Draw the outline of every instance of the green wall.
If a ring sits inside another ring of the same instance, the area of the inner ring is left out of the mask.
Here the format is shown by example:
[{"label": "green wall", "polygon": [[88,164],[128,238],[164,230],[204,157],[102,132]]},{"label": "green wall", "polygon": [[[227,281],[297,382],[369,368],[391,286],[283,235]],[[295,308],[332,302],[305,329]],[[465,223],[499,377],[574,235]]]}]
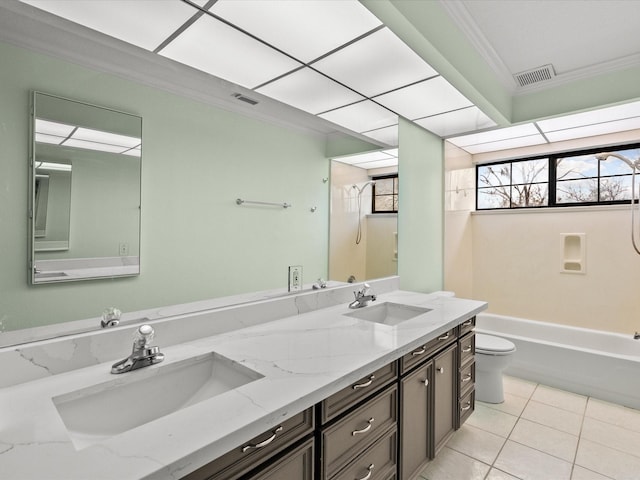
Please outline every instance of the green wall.
[{"label": "green wall", "polygon": [[[327,275],[329,185],[321,180],[329,176],[329,163],[325,156],[325,138],[276,126],[69,63],[0,43],[0,250],[0,328],[10,330],[97,316],[109,305],[128,311],[270,288],[286,287],[287,265],[302,265],[306,282]],[[142,212],[141,231],[141,273],[139,277],[32,286],[28,284],[27,243],[29,98],[32,89],[143,116]],[[289,202],[294,206],[289,209],[237,206],[234,200],[239,197],[251,200]]]},{"label": "green wall", "polygon": [[443,243],[444,233],[444,202],[443,198],[444,160],[443,141],[438,137],[401,117],[399,127],[399,186],[400,190],[398,224],[398,273],[400,277],[400,287],[404,290],[423,292],[430,292],[442,290],[444,285]]}]

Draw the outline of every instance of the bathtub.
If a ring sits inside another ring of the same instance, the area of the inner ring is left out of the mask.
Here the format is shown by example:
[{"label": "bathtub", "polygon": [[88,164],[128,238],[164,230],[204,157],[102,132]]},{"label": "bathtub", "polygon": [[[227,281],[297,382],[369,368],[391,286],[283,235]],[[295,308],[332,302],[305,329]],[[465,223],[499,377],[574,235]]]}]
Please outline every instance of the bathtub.
[{"label": "bathtub", "polygon": [[634,340],[632,336],[542,322],[493,314],[482,313],[477,316],[476,331],[505,338],[513,342],[517,349],[510,366],[505,370],[506,374],[630,407],[640,409],[640,340]]}]

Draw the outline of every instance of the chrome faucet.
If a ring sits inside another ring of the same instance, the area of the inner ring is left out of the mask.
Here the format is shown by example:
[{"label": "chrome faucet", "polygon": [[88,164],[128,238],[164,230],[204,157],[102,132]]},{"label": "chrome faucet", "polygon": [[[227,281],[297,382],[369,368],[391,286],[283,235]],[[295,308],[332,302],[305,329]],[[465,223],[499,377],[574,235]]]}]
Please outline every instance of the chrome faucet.
[{"label": "chrome faucet", "polygon": [[115,307],[111,307],[104,310],[102,314],[101,325],[102,328],[105,328],[117,326],[120,323],[121,311]]},{"label": "chrome faucet", "polygon": [[362,288],[358,292],[354,292],[355,300],[349,304],[349,308],[353,309],[360,308],[367,306],[369,301],[376,301],[376,295],[371,293],[371,289],[369,284],[364,283]]},{"label": "chrome faucet", "polygon": [[164,361],[164,354],[160,352],[158,346],[151,346],[150,343],[153,339],[154,333],[154,329],[149,325],[142,325],[137,330],[135,336],[131,355],[112,365],[111,374],[119,374],[141,368]]}]

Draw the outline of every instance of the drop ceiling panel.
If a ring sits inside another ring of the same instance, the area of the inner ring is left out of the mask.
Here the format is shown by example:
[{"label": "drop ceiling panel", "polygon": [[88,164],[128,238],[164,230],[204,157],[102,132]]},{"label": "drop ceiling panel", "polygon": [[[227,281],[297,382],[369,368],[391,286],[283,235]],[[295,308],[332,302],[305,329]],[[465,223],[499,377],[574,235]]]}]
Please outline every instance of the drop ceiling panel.
[{"label": "drop ceiling panel", "polygon": [[368,170],[371,169],[390,167],[398,165],[398,158],[389,158],[391,159],[362,163],[360,163],[354,166],[361,168]]},{"label": "drop ceiling panel", "polygon": [[539,134],[508,139],[485,143],[460,147],[472,154],[484,153],[515,148],[538,145],[547,143],[544,137]]},{"label": "drop ceiling panel", "polygon": [[629,130],[640,129],[640,116],[633,118],[596,124],[544,133],[551,142],[561,141],[620,132]]},{"label": "drop ceiling panel", "polygon": [[219,0],[210,8],[211,12],[225,19],[303,62],[309,62],[343,45],[381,25],[380,21],[356,0],[308,0],[295,2],[290,0],[242,0]]},{"label": "drop ceiling panel", "polygon": [[164,56],[237,84],[247,88],[253,88],[281,75],[300,67],[300,63],[282,54],[270,47],[207,15],[203,15],[159,53]]},{"label": "drop ceiling panel", "polygon": [[616,120],[620,120],[633,117],[640,117],[640,102],[633,102],[627,104],[604,108],[591,111],[543,120],[536,122],[543,132],[547,132],[577,127]]},{"label": "drop ceiling panel", "polygon": [[361,101],[364,97],[344,87],[338,83],[308,68],[303,68],[264,86],[255,90],[260,93],[310,113],[316,114]]},{"label": "drop ceiling panel", "polygon": [[447,139],[456,146],[462,147],[484,143],[488,143],[520,137],[535,135],[539,134],[539,132],[533,123],[520,125],[473,134]]},{"label": "drop ceiling panel", "polygon": [[442,77],[437,77],[399,89],[383,95],[375,97],[375,101],[385,106],[408,119],[412,120],[462,108],[472,106],[472,103]]},{"label": "drop ceiling panel", "polygon": [[392,146],[397,146],[399,143],[398,124],[387,127],[366,132],[363,132],[363,136],[364,135],[378,141]]},{"label": "drop ceiling panel", "polygon": [[161,8],[156,2],[142,0],[131,0],[116,2],[112,0],[96,0],[88,1],[66,0],[23,0],[24,2],[77,23],[132,44],[152,51],[196,13],[197,9],[182,2],[162,2]]},{"label": "drop ceiling panel", "polygon": [[386,27],[313,64],[314,68],[369,97],[377,95],[438,74],[437,72]]},{"label": "drop ceiling panel", "polygon": [[415,123],[440,136],[445,137],[471,131],[493,127],[497,124],[484,114],[478,107],[470,107],[425,118],[416,120]]},{"label": "drop ceiling panel", "polygon": [[397,115],[369,100],[361,102],[321,114],[320,117],[359,133],[389,126],[397,123]]},{"label": "drop ceiling panel", "polygon": [[369,152],[356,155],[352,155],[338,158],[335,158],[335,160],[353,165],[356,165],[360,163],[372,162],[373,161],[388,160],[392,158],[392,156],[381,151],[377,151],[373,152]]}]

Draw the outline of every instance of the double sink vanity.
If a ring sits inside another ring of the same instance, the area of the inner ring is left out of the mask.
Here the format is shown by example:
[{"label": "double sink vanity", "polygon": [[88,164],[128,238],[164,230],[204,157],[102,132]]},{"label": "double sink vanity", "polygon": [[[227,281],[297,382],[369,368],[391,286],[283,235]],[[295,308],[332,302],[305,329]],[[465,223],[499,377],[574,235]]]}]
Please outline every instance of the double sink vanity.
[{"label": "double sink vanity", "polygon": [[132,334],[139,325],[128,325],[0,349],[0,362],[19,371],[9,379],[0,377],[0,471],[10,479],[236,479],[413,479],[473,410],[474,316],[487,307],[484,302],[459,299],[443,292],[424,294],[397,290],[397,277],[371,283],[378,299],[361,308],[348,309],[355,285],[258,300],[191,313],[186,305],[181,313],[166,317],[167,310],[141,313],[157,332],[154,342],[166,357],[161,363],[117,375],[110,374],[112,364],[131,352]]}]

